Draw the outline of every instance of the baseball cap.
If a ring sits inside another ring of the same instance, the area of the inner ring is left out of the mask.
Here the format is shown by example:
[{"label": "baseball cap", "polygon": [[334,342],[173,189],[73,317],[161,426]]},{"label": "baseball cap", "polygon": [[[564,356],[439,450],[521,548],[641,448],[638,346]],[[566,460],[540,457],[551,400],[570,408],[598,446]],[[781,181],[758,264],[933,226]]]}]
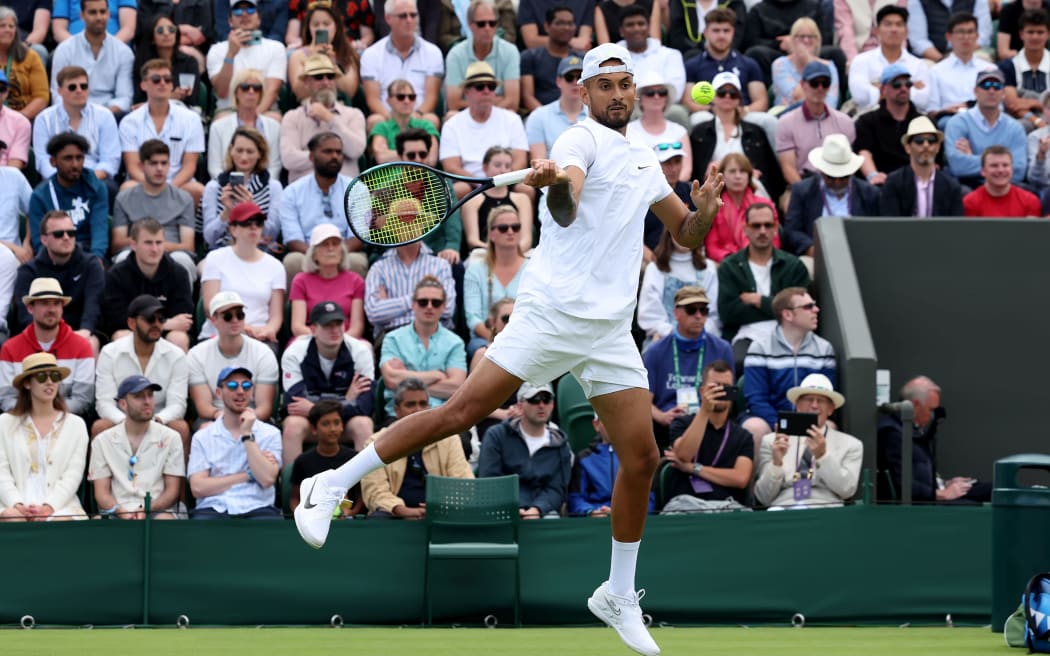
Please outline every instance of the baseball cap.
[{"label": "baseball cap", "polygon": [[911,72],[902,63],[894,63],[884,68],[880,77],[880,83],[885,84],[890,82],[898,77],[906,76],[911,78]]},{"label": "baseball cap", "polygon": [[341,239],[342,235],[338,227],[330,223],[321,223],[313,228],[310,234],[310,247],[316,247],[328,239],[335,237]]},{"label": "baseball cap", "polygon": [[220,385],[233,375],[239,373],[243,374],[250,379],[253,377],[252,372],[247,368],[238,366],[224,367],[220,372],[217,379],[217,386]]},{"label": "baseball cap", "polygon": [[235,306],[244,307],[245,304],[237,292],[229,291],[220,291],[214,295],[209,305],[209,316],[213,316],[224,309]]},{"label": "baseball cap", "polygon": [[[632,56],[626,48],[612,43],[604,43],[588,51],[584,57],[582,67],[581,84],[586,80],[603,73],[617,73],[624,72],[634,75]],[[601,66],[604,61],[615,59],[622,61],[622,65]]]},{"label": "baseball cap", "polygon": [[334,321],[345,322],[346,318],[341,308],[337,303],[330,301],[321,301],[314,305],[310,312],[309,321],[311,325],[324,325]]},{"label": "baseball cap", "polygon": [[993,79],[1005,83],[1005,77],[1002,71],[999,68],[993,67],[980,71],[977,75],[975,84],[980,85],[984,80]]},{"label": "baseball cap", "polygon": [[802,79],[808,81],[821,77],[831,78],[831,70],[828,65],[820,61],[812,61],[805,66],[802,75]]},{"label": "baseball cap", "polygon": [[147,389],[151,389],[156,392],[163,389],[161,385],[151,382],[147,377],[137,374],[133,374],[121,381],[117,391],[117,399],[123,398],[129,394],[141,392]]},{"label": "baseball cap", "polygon": [[561,77],[572,71],[583,71],[583,61],[578,55],[570,55],[561,59],[558,66],[556,76]]},{"label": "baseball cap", "polygon": [[136,297],[132,300],[128,308],[128,317],[151,317],[159,312],[163,313],[164,309],[163,305],[155,296],[144,294]]},{"label": "baseball cap", "polygon": [[704,289],[698,286],[684,286],[675,293],[674,300],[675,307],[697,303],[709,304],[709,300]]},{"label": "baseball cap", "polygon": [[735,73],[728,71],[723,71],[715,76],[711,84],[716,91],[726,85],[732,86],[739,91],[743,89],[739,78]]},{"label": "baseball cap", "polygon": [[5,85],[9,84],[8,78],[5,71],[2,69],[0,69],[0,83],[5,84]]},{"label": "baseball cap", "polygon": [[532,398],[542,392],[547,392],[553,396],[553,387],[548,383],[540,385],[534,385],[525,381],[520,387],[517,394],[518,401],[524,401]]},{"label": "baseball cap", "polygon": [[255,203],[251,201],[248,201],[237,204],[231,211],[229,217],[229,223],[240,223],[256,217],[261,217],[265,222],[265,215],[259,206]]}]

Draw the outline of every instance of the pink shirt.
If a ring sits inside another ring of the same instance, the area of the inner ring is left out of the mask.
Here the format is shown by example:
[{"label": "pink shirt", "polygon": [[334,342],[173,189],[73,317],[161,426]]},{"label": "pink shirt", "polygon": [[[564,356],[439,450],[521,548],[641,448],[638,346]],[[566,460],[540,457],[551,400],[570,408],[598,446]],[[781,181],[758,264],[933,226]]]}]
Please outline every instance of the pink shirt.
[{"label": "pink shirt", "polygon": [[[743,230],[745,223],[745,212],[750,205],[757,202],[775,205],[770,201],[754,194],[753,190],[747,189],[744,194],[741,204],[737,206],[728,192],[724,191],[722,195],[723,205],[720,209],[705,240],[705,256],[716,262],[720,262],[727,256],[740,250],[749,244]],[[773,238],[775,247],[780,249],[780,239],[778,231]],[[775,207],[773,216],[779,221]]]},{"label": "pink shirt", "polygon": [[363,278],[354,272],[348,271],[342,271],[335,278],[327,279],[323,278],[317,273],[300,273],[295,276],[292,282],[290,297],[291,301],[300,300],[306,302],[308,317],[310,311],[316,303],[323,301],[332,301],[339,305],[347,318],[346,326],[348,327],[351,315],[351,306],[354,299],[364,300],[365,292],[365,284]]},{"label": "pink shirt", "polygon": [[7,145],[7,149],[0,153],[0,165],[9,166],[9,159],[19,160],[27,163],[31,136],[31,122],[20,113],[7,107],[3,107],[0,111],[0,137]]}]

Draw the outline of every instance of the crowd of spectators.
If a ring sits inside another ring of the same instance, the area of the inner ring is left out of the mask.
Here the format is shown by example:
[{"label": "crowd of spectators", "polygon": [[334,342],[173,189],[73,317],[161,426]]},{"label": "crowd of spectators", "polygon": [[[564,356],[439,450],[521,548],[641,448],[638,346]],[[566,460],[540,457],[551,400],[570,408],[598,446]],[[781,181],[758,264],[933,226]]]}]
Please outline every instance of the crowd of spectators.
[{"label": "crowd of spectators", "polygon": [[[133,0],[31,1],[0,6],[0,184],[12,192],[0,200],[0,404],[11,427],[0,434],[0,513],[5,519],[100,514],[141,518],[147,491],[158,517],[277,517],[279,469],[295,464],[289,484],[347,459],[386,423],[451,396],[511,316],[517,287],[540,233],[543,197],[527,187],[493,189],[473,199],[425,240],[393,249],[368,248],[348,228],[346,191],[361,169],[396,160],[426,163],[460,175],[499,175],[546,156],[557,136],[588,116],[578,89],[583,53],[598,43],[618,42],[632,52],[638,101],[626,138],[655,150],[669,185],[687,202],[690,182],[715,164],[725,177],[724,203],[704,246],[689,251],[647,215],[637,321],[651,386],[653,423],[679,511],[720,504],[787,506],[844,503],[855,491],[856,440],[835,430],[835,353],[817,334],[819,308],[807,290],[813,278],[814,224],[823,216],[1044,216],[1050,181],[1050,16],[1029,2],[940,4],[910,0],[772,0],[686,3],[649,0],[459,0],[449,3],[226,0],[138,4]],[[454,436],[375,473],[345,504],[343,516],[420,516],[423,472],[520,474],[524,516],[606,515],[616,461],[597,418],[595,443],[576,457],[564,429],[553,424],[554,381],[532,381],[468,436]],[[777,412],[794,410],[818,417],[805,437],[778,432]],[[76,498],[75,469],[86,466],[95,501],[85,509]],[[689,90],[700,79],[713,83],[714,101],[698,105]],[[739,397],[722,399],[743,377]]]}]

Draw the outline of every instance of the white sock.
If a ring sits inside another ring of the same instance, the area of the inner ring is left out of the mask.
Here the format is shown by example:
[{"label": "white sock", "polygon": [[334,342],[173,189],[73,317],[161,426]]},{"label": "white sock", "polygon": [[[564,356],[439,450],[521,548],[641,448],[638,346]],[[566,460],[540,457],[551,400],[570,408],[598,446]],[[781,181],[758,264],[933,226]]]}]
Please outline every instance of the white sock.
[{"label": "white sock", "polygon": [[612,543],[609,582],[609,591],[613,594],[626,597],[632,595],[635,591],[635,580],[636,564],[640,541],[632,542],[619,542],[613,538]]},{"label": "white sock", "polygon": [[363,450],[337,469],[324,474],[327,484],[346,490],[359,482],[367,474],[384,466],[374,447],[374,443],[369,445]]}]

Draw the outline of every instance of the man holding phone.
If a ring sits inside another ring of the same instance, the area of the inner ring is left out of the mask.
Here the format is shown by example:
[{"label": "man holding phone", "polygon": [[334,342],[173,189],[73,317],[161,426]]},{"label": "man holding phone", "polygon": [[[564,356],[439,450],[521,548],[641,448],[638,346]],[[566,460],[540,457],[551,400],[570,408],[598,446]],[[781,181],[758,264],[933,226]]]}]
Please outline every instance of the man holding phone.
[{"label": "man holding phone", "polygon": [[[863,445],[859,439],[835,429],[827,422],[830,415],[845,404],[845,397],[834,389],[830,380],[822,374],[809,374],[799,386],[790,388],[786,396],[794,405],[796,412],[780,412],[779,418],[784,425],[762,438],[758,461],[759,476],[754,489],[755,501],[771,509],[829,507],[841,506],[856,493],[863,456]],[[805,425],[794,426],[802,419]]]},{"label": "man holding phone", "polygon": [[733,367],[725,360],[716,360],[702,369],[701,383],[695,389],[700,398],[699,410],[694,414],[679,416],[670,426],[671,447],[663,454],[675,471],[671,472],[669,487],[670,500],[660,512],[691,512],[741,508],[746,500],[746,491],[752,477],[754,448],[752,439],[748,432],[730,418],[733,402],[739,395],[739,390],[734,385]]},{"label": "man holding phone", "polygon": [[249,68],[262,71],[265,77],[263,93],[258,105],[260,115],[274,110],[272,117],[280,122],[281,118],[276,106],[278,93],[287,76],[287,57],[284,44],[262,36],[260,29],[261,19],[257,0],[231,0],[229,16],[229,40],[215,43],[208,51],[206,63],[207,71],[217,98],[217,110],[231,107],[231,82],[235,71]]}]

